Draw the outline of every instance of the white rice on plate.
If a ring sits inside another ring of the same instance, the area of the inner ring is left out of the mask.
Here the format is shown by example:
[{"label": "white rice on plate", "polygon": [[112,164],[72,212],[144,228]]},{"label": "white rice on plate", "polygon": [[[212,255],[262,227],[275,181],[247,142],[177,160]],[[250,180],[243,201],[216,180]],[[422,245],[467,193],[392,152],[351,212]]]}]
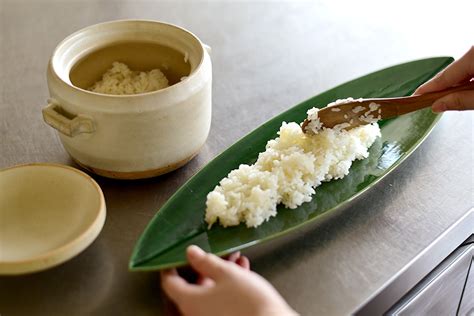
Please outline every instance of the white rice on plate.
[{"label": "white rice on plate", "polygon": [[[357,127],[348,131],[339,129],[322,129],[316,134],[305,134],[297,123],[283,123],[278,133],[279,137],[268,142],[265,151],[260,153],[255,164],[251,165],[242,164],[239,168],[230,172],[207,196],[205,219],[210,228],[216,222],[225,227],[238,225],[243,222],[249,227],[257,227],[277,214],[276,208],[280,202],[287,208],[293,209],[305,202],[309,202],[315,192],[315,188],[325,181],[342,178],[349,173],[349,169],[354,160],[368,158],[368,149],[380,135],[380,130],[377,123]],[[311,108],[307,114],[318,112]]]}]

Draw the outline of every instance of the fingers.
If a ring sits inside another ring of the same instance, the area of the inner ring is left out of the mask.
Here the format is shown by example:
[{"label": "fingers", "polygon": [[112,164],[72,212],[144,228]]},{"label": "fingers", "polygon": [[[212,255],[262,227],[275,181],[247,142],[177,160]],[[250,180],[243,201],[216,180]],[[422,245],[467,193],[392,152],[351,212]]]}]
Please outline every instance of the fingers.
[{"label": "fingers", "polygon": [[191,296],[199,294],[199,288],[194,285],[188,283],[182,278],[177,273],[176,269],[161,271],[161,281],[162,287],[167,295],[176,303],[179,303]]},{"label": "fingers", "polygon": [[191,267],[204,277],[209,277],[215,280],[221,279],[222,278],[229,274],[232,269],[230,264],[224,260],[212,254],[205,253],[203,250],[198,247],[193,245],[187,248],[187,257]]},{"label": "fingers", "polygon": [[[207,277],[199,276],[198,280],[197,280],[196,284],[207,287],[211,287],[211,286],[215,285],[215,282],[211,279]],[[241,257],[240,251],[236,251],[227,256],[226,256],[222,258],[230,262],[238,264],[238,262]]]},{"label": "fingers", "polygon": [[250,270],[250,262],[248,258],[244,256],[242,256],[237,259],[236,264],[237,264],[241,267],[247,270]]},{"label": "fingers", "polygon": [[238,251],[233,253],[228,256],[227,260],[234,263],[243,268],[246,270],[250,270],[250,262],[248,258],[244,256],[241,256],[241,253]]},{"label": "fingers", "polygon": [[226,260],[228,260],[228,261],[236,263],[236,262],[240,257],[241,256],[240,251],[237,251],[227,256]]},{"label": "fingers", "polygon": [[468,52],[459,59],[455,61],[429,81],[422,85],[416,90],[414,94],[422,94],[430,92],[437,91],[448,88],[461,83],[474,77],[474,45]]},{"label": "fingers", "polygon": [[453,93],[439,99],[433,103],[432,108],[433,112],[441,112],[449,110],[456,110],[460,111],[465,110],[474,110],[474,91],[463,91],[459,92]]},{"label": "fingers", "polygon": [[211,287],[215,285],[215,282],[211,279],[207,277],[202,277],[200,276],[197,280],[196,284],[197,284],[204,287]]}]

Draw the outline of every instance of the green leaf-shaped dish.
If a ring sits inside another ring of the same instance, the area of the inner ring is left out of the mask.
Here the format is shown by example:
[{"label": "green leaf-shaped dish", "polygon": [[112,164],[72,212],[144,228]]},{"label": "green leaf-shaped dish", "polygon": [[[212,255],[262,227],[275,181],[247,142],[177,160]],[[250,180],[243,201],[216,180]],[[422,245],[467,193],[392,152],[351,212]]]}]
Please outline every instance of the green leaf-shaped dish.
[{"label": "green leaf-shaped dish", "polygon": [[392,119],[380,122],[382,137],[378,139],[370,149],[370,157],[353,163],[349,175],[342,179],[325,183],[316,189],[316,193],[312,201],[292,210],[279,206],[277,215],[257,228],[247,228],[243,225],[225,228],[215,224],[209,231],[204,220],[206,196],[231,170],[242,164],[254,163],[259,152],[263,151],[268,140],[275,138],[282,122],[301,122],[306,116],[306,111],[313,106],[323,106],[337,99],[349,97],[359,98],[404,96],[410,94],[420,85],[453,61],[452,57],[438,57],[409,62],[381,70],[338,86],[306,101],[273,118],[237,142],[212,161],[188,181],[172,196],[151,221],[136,245],[129,266],[131,270],[155,270],[178,266],[186,263],[185,250],[188,245],[195,244],[210,252],[222,255],[260,243],[290,232],[316,219],[322,214],[333,210],[346,204],[373,186],[411,154],[427,136],[440,118],[429,109],[422,110]]}]

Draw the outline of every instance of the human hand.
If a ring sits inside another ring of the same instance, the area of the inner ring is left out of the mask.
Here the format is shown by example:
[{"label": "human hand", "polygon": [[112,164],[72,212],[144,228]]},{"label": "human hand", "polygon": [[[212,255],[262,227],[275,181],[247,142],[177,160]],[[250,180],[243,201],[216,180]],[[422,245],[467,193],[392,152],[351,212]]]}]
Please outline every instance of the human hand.
[{"label": "human hand", "polygon": [[290,315],[297,315],[284,300],[268,281],[248,269],[249,263],[247,257],[229,258],[231,261],[224,260],[212,254],[208,254],[195,245],[187,248],[187,257],[191,267],[203,278],[195,284],[191,284],[177,274],[175,269],[165,271],[161,273],[161,280],[163,289],[184,315]]},{"label": "human hand", "polygon": [[[247,257],[241,255],[240,251],[238,251],[222,258],[226,261],[234,263],[246,270],[250,270],[250,262]],[[198,273],[197,274],[196,284],[203,285],[209,284],[213,284],[213,283],[212,279],[206,276],[205,276]],[[196,276],[196,272],[191,269],[193,268],[188,268],[193,272]],[[185,277],[188,280],[187,278]]]},{"label": "human hand", "polygon": [[[472,46],[469,51],[458,60],[455,61],[429,81],[419,87],[415,92],[416,95],[446,89],[456,85],[468,82],[474,78],[474,46]],[[452,93],[435,101],[432,106],[432,110],[435,112],[441,112],[449,110],[474,110],[474,91],[470,90]]]}]

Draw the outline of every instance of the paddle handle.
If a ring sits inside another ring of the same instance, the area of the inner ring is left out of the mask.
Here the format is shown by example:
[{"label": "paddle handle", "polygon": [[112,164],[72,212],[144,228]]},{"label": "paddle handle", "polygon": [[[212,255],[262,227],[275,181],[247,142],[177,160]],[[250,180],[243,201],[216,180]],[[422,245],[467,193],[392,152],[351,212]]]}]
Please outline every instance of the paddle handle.
[{"label": "paddle handle", "polygon": [[367,99],[363,102],[374,102],[381,105],[382,111],[382,117],[383,119],[405,114],[430,106],[438,99],[455,92],[470,90],[474,90],[474,81],[470,81],[470,82],[453,87],[444,90],[418,95],[405,97],[377,99]]},{"label": "paddle handle", "polygon": [[[378,109],[373,111],[373,116],[382,119],[387,119],[419,110],[430,106],[438,99],[455,92],[470,90],[474,90],[474,80],[467,83],[439,91],[413,96],[389,98],[374,98],[359,100],[321,109],[318,113],[319,118],[324,127],[331,128],[338,124],[345,123],[350,123],[349,129],[362,125],[367,124],[367,121],[361,120],[360,116],[370,110],[370,105],[374,103],[379,105]],[[306,127],[310,122],[306,118],[302,125],[303,132],[306,132]],[[362,110],[354,111],[361,106]],[[338,108],[338,111],[334,111],[333,108]]]}]

